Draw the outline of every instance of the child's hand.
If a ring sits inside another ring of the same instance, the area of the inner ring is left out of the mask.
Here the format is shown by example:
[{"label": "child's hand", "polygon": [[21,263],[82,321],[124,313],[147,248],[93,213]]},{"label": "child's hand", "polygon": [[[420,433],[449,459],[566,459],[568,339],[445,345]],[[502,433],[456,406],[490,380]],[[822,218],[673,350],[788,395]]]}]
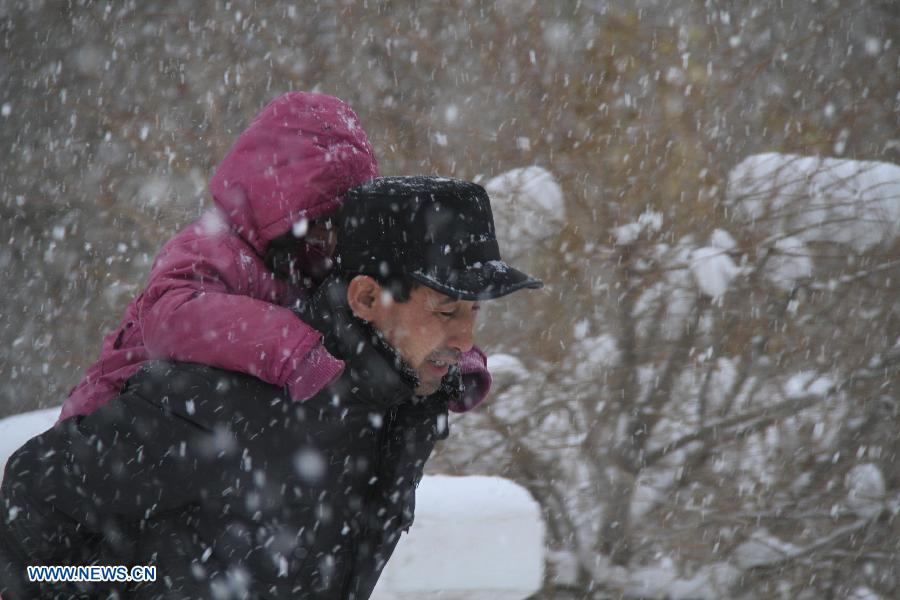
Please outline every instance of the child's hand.
[{"label": "child's hand", "polygon": [[318,287],[313,294],[306,299],[299,302],[293,309],[295,314],[303,321],[318,331],[323,334],[323,344],[332,356],[341,359],[345,353],[341,346],[336,332],[342,324],[338,313],[333,307],[346,304],[346,300],[335,296],[346,293],[346,287],[341,285],[333,285],[334,279],[329,279]]}]

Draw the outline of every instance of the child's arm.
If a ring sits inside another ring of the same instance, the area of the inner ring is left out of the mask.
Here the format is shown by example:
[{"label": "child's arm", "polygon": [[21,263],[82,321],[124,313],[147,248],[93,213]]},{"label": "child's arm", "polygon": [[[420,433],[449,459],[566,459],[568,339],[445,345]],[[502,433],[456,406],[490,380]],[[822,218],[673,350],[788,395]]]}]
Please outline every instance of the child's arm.
[{"label": "child's arm", "polygon": [[276,304],[279,285],[257,257],[221,236],[172,244],[161,252],[152,270],[149,283],[139,303],[138,312],[145,346],[151,357],[198,363],[249,374],[276,385],[290,385],[293,399],[302,400],[311,397],[342,371],[343,363],[329,355],[321,343],[321,334],[303,322],[289,309]]}]

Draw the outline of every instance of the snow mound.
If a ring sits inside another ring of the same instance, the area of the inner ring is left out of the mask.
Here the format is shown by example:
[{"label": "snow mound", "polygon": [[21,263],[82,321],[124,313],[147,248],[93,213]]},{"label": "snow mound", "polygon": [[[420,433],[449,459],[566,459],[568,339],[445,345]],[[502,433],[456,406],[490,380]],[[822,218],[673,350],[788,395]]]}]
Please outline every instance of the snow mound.
[{"label": "snow mound", "polygon": [[844,244],[861,253],[877,245],[892,242],[900,233],[900,167],[889,163],[813,157],[774,153],[751,155],[734,167],[729,175],[728,198],[737,215],[770,228],[770,233],[784,235],[793,234],[803,242],[835,242]]},{"label": "snow mound", "polygon": [[28,440],[52,427],[59,416],[62,407],[55,407],[16,415],[0,420],[0,480],[5,469],[6,464],[10,455]]},{"label": "snow mound", "polygon": [[408,534],[402,537],[375,590],[372,600],[404,600],[435,598],[446,600],[518,600],[536,593],[542,586],[544,558],[544,530],[539,505],[524,488],[508,480],[496,477],[476,476],[461,477],[426,476],[417,491],[415,521]]}]

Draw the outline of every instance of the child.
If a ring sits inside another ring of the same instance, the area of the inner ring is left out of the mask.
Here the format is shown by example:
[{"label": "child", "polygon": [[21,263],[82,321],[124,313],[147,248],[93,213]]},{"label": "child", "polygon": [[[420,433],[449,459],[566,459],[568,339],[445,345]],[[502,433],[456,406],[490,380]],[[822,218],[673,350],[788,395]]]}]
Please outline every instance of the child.
[{"label": "child", "polygon": [[[147,286],[129,305],[119,326],[104,338],[100,356],[65,400],[59,420],[93,412],[120,392],[125,381],[148,360],[161,359],[195,362],[249,374],[271,384],[287,386],[295,402],[313,396],[342,372],[343,363],[325,351],[320,333],[300,320],[289,308],[303,291],[303,285],[314,285],[321,278],[335,241],[326,216],[337,208],[345,191],[379,175],[373,151],[355,113],[342,100],[322,94],[295,92],[282,95],[265,107],[238,139],[209,181],[215,207],[167,242],[154,261]],[[459,367],[467,386],[464,398],[450,407],[458,413],[472,408],[484,400],[491,385],[484,354],[476,348],[462,356]]]}]

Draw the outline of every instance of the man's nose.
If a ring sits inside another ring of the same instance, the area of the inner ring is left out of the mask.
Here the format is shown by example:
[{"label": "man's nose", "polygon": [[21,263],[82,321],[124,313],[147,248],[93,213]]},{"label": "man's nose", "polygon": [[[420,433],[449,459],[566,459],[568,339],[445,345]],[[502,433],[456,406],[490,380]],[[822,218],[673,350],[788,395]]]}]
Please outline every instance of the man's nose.
[{"label": "man's nose", "polygon": [[461,353],[465,353],[472,349],[474,342],[475,312],[469,312],[468,314],[455,320],[448,344]]}]

